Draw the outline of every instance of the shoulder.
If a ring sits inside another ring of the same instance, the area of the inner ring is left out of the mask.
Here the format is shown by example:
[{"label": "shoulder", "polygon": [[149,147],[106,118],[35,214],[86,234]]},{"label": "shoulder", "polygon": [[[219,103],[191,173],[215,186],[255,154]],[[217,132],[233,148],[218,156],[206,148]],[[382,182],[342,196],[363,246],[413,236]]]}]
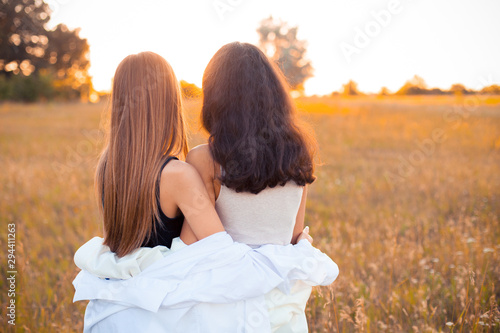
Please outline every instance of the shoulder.
[{"label": "shoulder", "polygon": [[200,181],[200,176],[197,170],[191,165],[185,162],[178,160],[171,160],[165,167],[162,171],[161,175],[160,184],[168,184],[170,188],[174,189],[176,188],[193,185]]},{"label": "shoulder", "polygon": [[204,144],[197,146],[189,151],[186,158],[186,162],[190,164],[196,163],[197,164],[201,164],[212,163],[213,161],[212,155],[209,148],[208,144]]},{"label": "shoulder", "polygon": [[216,167],[208,144],[204,144],[196,147],[190,150],[186,158],[186,162],[190,164],[195,167],[197,171],[201,174],[202,178],[207,180],[214,178],[214,168]]},{"label": "shoulder", "polygon": [[180,209],[185,217],[189,219],[197,214],[204,212],[211,206],[213,210],[213,205],[212,205],[203,181],[197,170],[191,165],[182,161],[174,160],[167,164],[161,174],[160,185],[160,201],[163,197],[163,202],[165,206],[170,205],[170,209]]}]

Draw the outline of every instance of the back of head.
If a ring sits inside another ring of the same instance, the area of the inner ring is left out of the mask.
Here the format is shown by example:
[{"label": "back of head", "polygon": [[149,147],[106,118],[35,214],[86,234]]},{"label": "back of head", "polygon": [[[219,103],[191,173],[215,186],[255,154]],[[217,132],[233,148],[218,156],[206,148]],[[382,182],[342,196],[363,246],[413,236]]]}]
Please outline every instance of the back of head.
[{"label": "back of head", "polygon": [[171,67],[165,59],[151,51],[127,56],[119,65],[116,71],[113,84],[110,127],[108,143],[101,157],[96,174],[96,185],[97,195],[102,206],[105,236],[105,244],[110,246],[111,250],[121,256],[140,246],[154,231],[153,217],[158,216],[157,187],[161,165],[169,155],[177,156],[187,153],[187,141],[182,112],[181,94],[177,80]]},{"label": "back of head", "polygon": [[203,99],[202,119],[203,125],[210,135],[209,145],[214,158],[223,168],[225,172],[220,180],[224,185],[237,191],[257,193],[267,187],[282,185],[291,180],[302,186],[313,181],[313,154],[315,142],[298,124],[294,104],[290,96],[284,77],[278,68],[256,47],[250,44],[235,42],[223,46],[213,57],[206,68],[203,78]]}]

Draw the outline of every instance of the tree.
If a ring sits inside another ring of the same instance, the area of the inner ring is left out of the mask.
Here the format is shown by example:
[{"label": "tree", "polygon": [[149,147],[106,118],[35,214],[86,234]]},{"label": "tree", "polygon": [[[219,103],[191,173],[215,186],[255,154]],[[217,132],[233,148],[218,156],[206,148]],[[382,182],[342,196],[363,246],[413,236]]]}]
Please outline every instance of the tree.
[{"label": "tree", "polygon": [[386,96],[390,95],[390,92],[388,88],[386,87],[382,87],[378,94],[380,96]]},{"label": "tree", "polygon": [[468,91],[463,84],[453,84],[450,88],[450,92],[458,96],[460,96],[468,93]]},{"label": "tree", "polygon": [[342,94],[346,96],[353,96],[362,94],[358,91],[357,83],[352,80],[349,81],[349,82],[344,85],[343,84],[343,89]]},{"label": "tree", "polygon": [[180,83],[182,94],[185,98],[197,98],[201,96],[202,92],[202,90],[194,84],[190,83],[186,82],[188,81],[181,80]]},{"label": "tree", "polygon": [[411,79],[409,80],[395,93],[398,95],[417,95],[424,94],[428,93],[427,86],[427,85],[423,79],[423,78],[420,77],[416,75]]},{"label": "tree", "polygon": [[50,20],[49,10],[49,6],[44,2],[40,0],[0,0],[1,7],[0,14],[0,73],[9,76],[17,74],[21,72],[20,64],[24,62],[25,73],[29,73],[28,69],[32,69],[31,64],[38,61],[43,55],[48,42],[45,25]]},{"label": "tree", "polygon": [[270,17],[261,21],[260,25],[257,31],[260,37],[259,41],[259,45],[265,54],[277,64],[285,76],[292,90],[303,91],[304,87],[304,83],[308,78],[312,76],[313,68],[310,61],[305,58],[306,48],[306,41],[296,39],[297,35],[298,27],[290,27],[286,22],[274,20],[271,15]]},{"label": "tree", "polygon": [[482,88],[480,92],[482,94],[499,95],[500,95],[500,86],[495,84]]},{"label": "tree", "polygon": [[[67,99],[88,96],[93,90],[90,76],[88,75],[89,61],[88,56],[89,46],[86,40],[79,37],[79,29],[69,30],[66,26],[61,24],[52,30],[47,30],[45,26],[50,18],[50,10],[47,4],[41,0],[0,0],[2,7],[0,14],[0,76],[6,77],[2,81],[2,91],[0,98],[18,99],[31,101],[40,97],[50,98],[56,96]],[[33,88],[38,86],[42,88]]]},{"label": "tree", "polygon": [[89,94],[91,90],[91,79],[88,73],[90,63],[88,58],[89,46],[86,39],[79,38],[79,29],[69,30],[64,24],[59,24],[52,30],[47,32],[49,40],[48,46],[45,53],[43,64],[40,64],[39,69],[45,68],[54,74],[54,84],[59,95],[65,98],[74,98]]}]

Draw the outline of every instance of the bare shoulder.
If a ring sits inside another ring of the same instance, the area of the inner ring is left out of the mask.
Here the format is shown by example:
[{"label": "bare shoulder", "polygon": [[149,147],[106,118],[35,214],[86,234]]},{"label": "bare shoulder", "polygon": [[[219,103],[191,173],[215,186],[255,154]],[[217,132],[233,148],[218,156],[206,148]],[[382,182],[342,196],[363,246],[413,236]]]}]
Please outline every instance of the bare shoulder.
[{"label": "bare shoulder", "polygon": [[208,144],[204,144],[196,147],[190,150],[186,158],[186,162],[194,166],[196,169],[206,181],[213,178],[214,170],[214,161],[211,153]]},{"label": "bare shoulder", "polygon": [[[191,165],[182,161],[175,160],[168,163],[162,171],[160,185],[160,201],[164,213],[176,214],[180,210],[184,215],[188,221],[204,221],[204,216],[210,208],[215,212],[212,202],[208,194],[203,181],[197,170]],[[191,228],[194,225],[190,224]],[[204,236],[197,237],[204,238]],[[218,224],[216,227],[219,228]]]},{"label": "bare shoulder", "polygon": [[161,207],[164,213],[168,216],[178,216],[181,202],[188,200],[182,195],[193,196],[193,191],[199,192],[204,190],[203,182],[197,170],[192,166],[185,162],[177,160],[171,160],[164,168],[161,173],[159,188],[160,200]]},{"label": "bare shoulder", "polygon": [[166,165],[161,174],[160,185],[161,186],[168,184],[168,187],[173,189],[194,184],[197,182],[201,181],[201,177],[195,167],[194,167],[188,163],[178,160],[172,160]]},{"label": "bare shoulder", "polygon": [[220,185],[218,181],[217,181],[219,165],[214,161],[208,144],[204,144],[196,147],[191,150],[188,154],[186,159],[187,163],[192,164],[201,176],[207,190],[210,198],[214,205],[220,190]]},{"label": "bare shoulder", "polygon": [[186,162],[190,164],[195,164],[200,165],[207,164],[211,164],[213,163],[213,159],[208,144],[201,144],[203,145],[199,145],[194,148],[190,150],[186,158]]}]

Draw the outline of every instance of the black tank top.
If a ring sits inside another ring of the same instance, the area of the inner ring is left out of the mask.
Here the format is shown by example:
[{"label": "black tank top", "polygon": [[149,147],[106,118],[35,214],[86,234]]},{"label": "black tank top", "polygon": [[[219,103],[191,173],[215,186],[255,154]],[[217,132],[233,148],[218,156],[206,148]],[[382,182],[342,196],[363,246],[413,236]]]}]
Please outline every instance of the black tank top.
[{"label": "black tank top", "polygon": [[[157,201],[159,212],[160,221],[154,218],[152,222],[156,224],[156,233],[152,233],[150,239],[146,242],[145,240],[141,246],[142,247],[154,247],[160,245],[162,245],[170,248],[172,243],[173,239],[180,236],[181,231],[184,219],[184,217],[182,213],[174,218],[170,218],[166,216],[162,210],[160,204],[159,195]],[[178,159],[175,157],[169,157],[162,166],[160,170],[160,175],[166,165],[173,159]],[[159,182],[157,185],[157,190],[159,193]]]},{"label": "black tank top", "polygon": [[[160,220],[153,218],[152,223],[156,224],[156,233],[152,232],[150,239],[142,243],[141,247],[154,247],[160,245],[162,245],[170,248],[172,243],[173,239],[180,236],[181,231],[184,220],[184,217],[182,213],[174,218],[170,218],[165,215],[161,208],[161,207],[158,195],[157,204],[159,210],[159,214]],[[170,161],[174,159],[178,160],[178,158],[172,156],[167,158],[167,159],[160,169],[160,175],[164,168]],[[159,191],[159,182],[157,185],[157,194]],[[102,203],[104,206],[104,196],[102,199]],[[103,187],[102,191],[104,191],[104,183]]]}]

